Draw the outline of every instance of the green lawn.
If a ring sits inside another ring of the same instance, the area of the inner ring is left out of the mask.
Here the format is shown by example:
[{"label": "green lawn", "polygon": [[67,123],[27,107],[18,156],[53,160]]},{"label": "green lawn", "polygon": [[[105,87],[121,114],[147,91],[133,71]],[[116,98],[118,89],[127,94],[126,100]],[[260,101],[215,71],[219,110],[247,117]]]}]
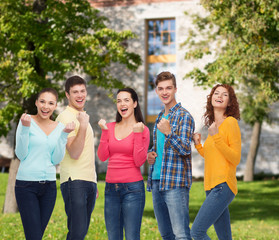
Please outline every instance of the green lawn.
[{"label": "green lawn", "polygon": [[[230,206],[233,239],[244,240],[279,240],[279,180],[271,181],[258,181],[249,183],[239,182],[239,193],[233,202]],[[59,189],[55,208],[45,233],[44,239],[66,239],[66,216],[64,210],[64,204]],[[104,182],[98,182],[99,194],[94,211],[92,215],[91,224],[86,239],[94,240],[97,239],[103,240],[107,239],[103,213],[104,193]],[[19,214],[6,214],[0,213],[0,240],[19,240],[24,239],[23,230]],[[146,203],[141,232],[141,239],[146,240],[150,240],[161,239],[159,234],[155,217],[153,211],[151,194],[147,192],[146,197]],[[190,219],[192,223],[204,199],[203,182],[194,182],[190,192]],[[0,206],[3,206],[8,176],[7,174],[0,174]],[[218,239],[212,227],[208,231],[209,236],[213,239]]]}]

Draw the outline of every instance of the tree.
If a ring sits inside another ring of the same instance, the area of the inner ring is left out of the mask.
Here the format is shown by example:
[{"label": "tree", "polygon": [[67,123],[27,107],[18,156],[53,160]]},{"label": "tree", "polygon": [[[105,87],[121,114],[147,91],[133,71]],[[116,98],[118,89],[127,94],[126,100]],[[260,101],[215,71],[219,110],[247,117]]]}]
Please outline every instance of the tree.
[{"label": "tree", "polygon": [[10,130],[13,123],[17,122],[24,111],[32,114],[36,112],[34,108],[35,93],[44,87],[54,87],[61,95],[63,91],[61,84],[67,73],[76,71],[87,74],[91,77],[90,83],[109,89],[118,88],[123,86],[122,82],[109,74],[109,67],[115,63],[120,63],[130,70],[136,70],[141,63],[140,56],[127,50],[126,41],[136,37],[132,32],[128,31],[117,32],[106,27],[107,19],[101,15],[99,11],[91,7],[88,1],[82,0],[2,0],[0,4],[0,103],[1,107],[0,114],[0,136],[6,136]]},{"label": "tree", "polygon": [[184,43],[190,50],[186,52],[185,59],[200,59],[207,55],[212,55],[215,59],[211,61],[203,68],[196,68],[184,76],[193,78],[198,86],[211,86],[218,82],[231,84],[238,88],[238,94],[242,111],[241,118],[253,127],[252,135],[249,152],[246,163],[246,168],[244,176],[244,181],[253,181],[254,167],[258,149],[262,123],[271,121],[269,113],[271,105],[279,100],[279,73],[278,69],[279,65],[279,2],[270,0],[239,0],[235,1],[225,0],[201,0],[201,3],[208,13],[208,16],[202,17],[197,15],[191,15],[195,28],[190,31],[188,39]]}]

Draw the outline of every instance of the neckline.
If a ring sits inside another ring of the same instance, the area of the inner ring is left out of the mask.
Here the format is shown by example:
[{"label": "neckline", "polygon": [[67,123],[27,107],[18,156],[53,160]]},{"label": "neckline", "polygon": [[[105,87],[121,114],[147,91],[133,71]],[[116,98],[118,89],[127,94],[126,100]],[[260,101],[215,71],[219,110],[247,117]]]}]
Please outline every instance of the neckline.
[{"label": "neckline", "polygon": [[31,118],[31,122],[32,122],[38,127],[36,128],[40,128],[39,129],[44,135],[48,137],[49,136],[54,132],[59,124],[59,121],[58,123],[52,131],[48,134],[46,134],[43,130],[37,123],[33,118],[32,116]]},{"label": "neckline", "polygon": [[121,141],[128,138],[129,137],[133,134],[133,131],[128,135],[124,138],[120,139],[116,138],[115,131],[116,122],[114,122],[114,126],[113,133],[114,139],[118,141]]}]

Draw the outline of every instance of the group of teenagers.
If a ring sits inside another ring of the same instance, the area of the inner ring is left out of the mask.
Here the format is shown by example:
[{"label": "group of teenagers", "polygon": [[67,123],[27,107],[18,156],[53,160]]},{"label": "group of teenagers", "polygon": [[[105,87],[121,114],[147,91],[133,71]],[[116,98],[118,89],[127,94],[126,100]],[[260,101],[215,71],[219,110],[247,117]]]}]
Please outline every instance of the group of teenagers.
[{"label": "group of teenagers", "polygon": [[[239,107],[235,93],[232,87],[226,84],[216,84],[208,95],[204,117],[205,125],[208,130],[208,135],[203,145],[201,143],[201,133],[195,133],[195,124],[192,115],[174,98],[177,91],[175,75],[165,71],[157,75],[155,80],[156,92],[164,107],[157,117],[153,132],[153,145],[150,150],[150,132],[144,122],[137,93],[131,88],[119,89],[116,96],[116,120],[108,124],[104,118],[98,122],[102,132],[97,152],[98,158],[102,161],[108,160],[106,176],[104,212],[108,240],[122,240],[125,234],[125,240],[139,240],[143,213],[145,205],[145,187],[140,168],[147,160],[150,166],[146,190],[152,192],[154,212],[162,239],[166,240],[191,239],[208,239],[207,230],[213,224],[219,240],[232,240],[229,210],[228,207],[237,193],[236,169],[241,157],[241,135],[238,123],[240,118]],[[52,115],[57,106],[58,96],[54,89],[46,88],[39,92],[35,104],[37,108],[37,115],[22,114],[17,128],[15,152],[20,162],[15,185],[15,194],[25,234],[27,240],[41,240],[53,211],[56,199],[56,165],[60,163],[60,187],[64,202],[68,229],[67,240],[83,240],[88,232],[90,220],[98,193],[95,166],[94,133],[89,120],[89,116],[84,110],[87,94],[86,81],[76,74],[67,79],[65,85],[65,93],[68,100],[68,107],[53,120]],[[192,141],[200,155],[204,158],[204,189],[207,196],[189,230],[189,192],[192,181],[191,145]]]}]

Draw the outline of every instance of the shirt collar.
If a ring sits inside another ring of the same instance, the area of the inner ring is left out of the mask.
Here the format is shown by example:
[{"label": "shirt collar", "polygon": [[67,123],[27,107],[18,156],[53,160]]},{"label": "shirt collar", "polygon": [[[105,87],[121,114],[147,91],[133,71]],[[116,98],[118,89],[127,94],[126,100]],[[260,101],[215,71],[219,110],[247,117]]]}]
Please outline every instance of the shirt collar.
[{"label": "shirt collar", "polygon": [[[180,102],[178,103],[169,109],[169,114],[171,114],[177,110],[177,109],[181,107],[181,103]],[[165,110],[163,108],[162,113],[163,115],[165,111]]]},{"label": "shirt collar", "polygon": [[[74,108],[73,108],[68,105],[66,108],[66,109],[75,114],[79,113],[79,111]],[[85,112],[84,110],[83,112]]]}]

